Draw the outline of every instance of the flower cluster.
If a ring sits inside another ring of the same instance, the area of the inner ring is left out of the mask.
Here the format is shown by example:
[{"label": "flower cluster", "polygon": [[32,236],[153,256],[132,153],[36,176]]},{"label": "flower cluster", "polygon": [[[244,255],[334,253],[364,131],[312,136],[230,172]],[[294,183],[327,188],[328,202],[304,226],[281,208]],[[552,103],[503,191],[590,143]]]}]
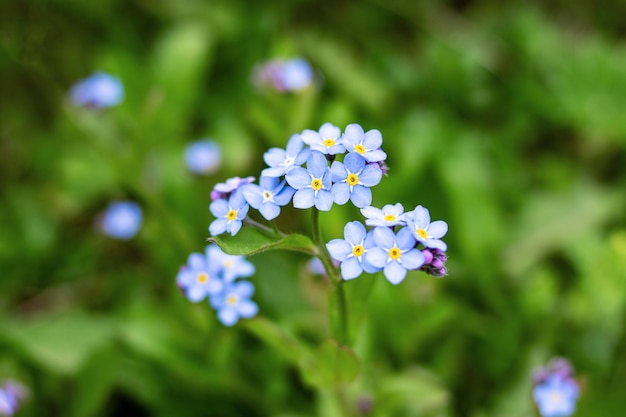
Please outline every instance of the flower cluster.
[{"label": "flower cluster", "polygon": [[363,271],[370,273],[382,271],[389,282],[397,284],[404,280],[407,270],[420,270],[434,276],[441,277],[447,274],[445,266],[447,245],[440,239],[446,234],[448,227],[444,221],[438,220],[431,223],[429,211],[420,205],[410,212],[405,212],[401,203],[393,205],[385,205],[382,209],[370,206],[362,208],[361,212],[366,218],[365,225],[374,227],[368,231],[362,223],[355,221],[346,224],[344,231],[344,239],[333,239],[326,246],[331,256],[341,263],[341,275],[345,280],[353,279],[361,275]]},{"label": "flower cluster", "polygon": [[255,271],[254,265],[249,262],[242,256],[236,256],[225,254],[217,245],[210,245],[206,247],[205,254],[193,253],[188,257],[188,262],[179,270],[176,281],[178,286],[190,301],[197,302],[207,299],[209,303],[217,312],[218,319],[226,326],[232,326],[241,318],[250,318],[256,315],[259,307],[250,299],[254,292],[254,285],[247,281],[238,279],[252,276]]},{"label": "flower cluster", "polygon": [[312,84],[314,76],[313,70],[307,61],[302,58],[295,58],[287,60],[275,59],[263,62],[255,67],[253,71],[252,78],[253,84],[260,88],[267,86],[278,92],[285,92],[298,91],[306,88]]},{"label": "flower cluster", "polygon": [[[211,194],[212,202],[210,209],[216,219],[209,227],[212,236],[227,232],[234,236],[240,229],[250,206],[259,211],[266,220],[272,220],[280,214],[281,207],[292,201],[295,208],[304,209],[314,207],[321,211],[329,211],[333,204],[343,205],[350,201],[357,207],[362,208],[369,206],[372,201],[372,193],[370,189],[381,181],[384,171],[385,152],[381,149],[382,137],[379,131],[374,129],[366,132],[357,124],[348,125],[343,134],[339,128],[329,123],[324,123],[318,131],[305,130],[300,134],[294,134],[289,140],[285,149],[279,148],[270,148],[264,155],[264,160],[268,166],[261,173],[259,184],[252,184],[254,178],[250,177],[244,180],[237,177],[216,185]],[[343,161],[337,160],[343,154]]]},{"label": "flower cluster", "polygon": [[27,395],[26,388],[16,382],[6,381],[0,387],[0,416],[13,416],[19,409]]},{"label": "flower cluster", "polygon": [[575,411],[576,404],[579,394],[579,387],[578,383],[574,377],[574,370],[570,363],[566,359],[558,358],[551,361],[547,367],[536,370],[533,378],[535,384],[532,394],[535,402],[542,417],[567,417],[572,415]]}]

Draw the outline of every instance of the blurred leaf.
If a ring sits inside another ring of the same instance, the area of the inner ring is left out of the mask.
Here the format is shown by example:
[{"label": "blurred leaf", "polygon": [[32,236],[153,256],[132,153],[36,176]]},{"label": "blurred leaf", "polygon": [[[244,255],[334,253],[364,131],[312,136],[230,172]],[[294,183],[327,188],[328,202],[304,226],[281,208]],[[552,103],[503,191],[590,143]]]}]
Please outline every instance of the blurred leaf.
[{"label": "blurred leaf", "polygon": [[241,323],[249,331],[254,334],[278,352],[286,359],[293,364],[298,364],[308,357],[310,353],[308,348],[291,335],[271,321],[258,317]]},{"label": "blurred leaf", "polygon": [[278,235],[273,233],[264,233],[257,229],[252,227],[243,227],[236,236],[232,236],[225,234],[209,238],[208,241],[215,243],[225,252],[232,255],[252,255],[269,250],[278,249],[300,252],[312,255],[317,255],[317,249],[311,240],[306,236],[299,234]]},{"label": "blurred leaf", "polygon": [[70,404],[69,417],[86,417],[99,415],[104,406],[115,383],[117,358],[114,351],[110,348],[106,347],[95,352],[89,359],[78,373],[74,381],[75,387],[74,395]]},{"label": "blurred leaf", "polygon": [[360,363],[355,353],[347,346],[340,346],[335,340],[329,339],[322,343],[314,353],[312,357],[301,364],[301,369],[305,380],[310,384],[322,388],[334,385],[348,383],[354,380],[359,373]]}]

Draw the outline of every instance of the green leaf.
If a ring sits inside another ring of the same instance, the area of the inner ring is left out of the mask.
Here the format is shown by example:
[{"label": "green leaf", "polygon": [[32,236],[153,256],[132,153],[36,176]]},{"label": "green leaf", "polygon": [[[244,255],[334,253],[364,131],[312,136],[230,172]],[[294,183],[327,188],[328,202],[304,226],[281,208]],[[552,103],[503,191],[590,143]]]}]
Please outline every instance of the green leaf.
[{"label": "green leaf", "polygon": [[116,352],[107,345],[105,348],[95,352],[86,362],[78,374],[75,380],[75,392],[69,415],[72,417],[82,417],[97,416],[104,406],[110,393],[114,387],[116,375]]},{"label": "green leaf", "polygon": [[274,234],[266,234],[255,228],[251,227],[243,227],[236,236],[231,236],[226,234],[209,238],[209,242],[215,243],[225,252],[232,255],[252,255],[269,250],[280,249],[300,252],[312,255],[317,255],[317,248],[307,236],[299,234],[280,235]]},{"label": "green leaf", "polygon": [[357,377],[360,367],[360,362],[355,353],[347,346],[339,345],[334,339],[328,339],[322,343],[310,359],[304,361],[301,365],[301,369],[303,377],[311,386],[324,387],[332,385],[348,383],[352,381]]},{"label": "green leaf", "polygon": [[310,356],[309,349],[302,345],[301,342],[276,325],[275,323],[260,317],[243,322],[242,326],[262,340],[282,355],[287,360],[297,365]]}]

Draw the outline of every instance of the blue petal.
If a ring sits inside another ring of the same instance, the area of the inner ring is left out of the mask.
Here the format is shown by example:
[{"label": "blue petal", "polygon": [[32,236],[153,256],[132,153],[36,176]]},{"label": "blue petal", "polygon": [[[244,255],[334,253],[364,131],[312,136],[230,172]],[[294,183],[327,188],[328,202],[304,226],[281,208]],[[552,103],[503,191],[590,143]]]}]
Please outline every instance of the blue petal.
[{"label": "blue petal", "polygon": [[405,251],[409,249],[414,247],[416,243],[415,239],[409,228],[404,227],[397,232],[396,238],[396,242],[397,246],[401,251]]},{"label": "blue petal", "polygon": [[296,190],[293,188],[289,186],[285,186],[278,194],[274,195],[274,202],[280,206],[283,206],[289,203]]},{"label": "blue petal", "polygon": [[342,277],[346,280],[353,279],[359,276],[363,271],[360,263],[356,257],[353,257],[348,259],[341,264],[341,273]]},{"label": "blue petal", "polygon": [[272,220],[276,218],[280,213],[280,209],[279,206],[273,203],[269,202],[264,202],[260,207],[259,211],[263,217],[267,220]]},{"label": "blue petal", "polygon": [[393,247],[395,243],[395,235],[391,229],[387,227],[376,227],[374,230],[374,238],[377,246],[386,250],[387,250]]},{"label": "blue petal", "polygon": [[424,257],[421,251],[416,249],[414,249],[402,254],[401,258],[402,264],[406,269],[412,269],[412,270],[420,268],[424,263]]},{"label": "blue petal", "polygon": [[363,155],[368,162],[377,162],[386,160],[387,154],[383,151],[379,149],[378,149],[376,150],[368,151]]},{"label": "blue petal", "polygon": [[243,220],[246,216],[249,210],[249,205],[246,203],[243,207],[239,208],[237,212],[237,220]]},{"label": "blue petal", "polygon": [[194,303],[203,300],[207,295],[205,288],[203,286],[195,285],[194,285],[187,288],[186,293],[187,298]]},{"label": "blue petal", "polygon": [[226,231],[226,227],[228,223],[228,220],[224,218],[219,218],[214,221],[210,224],[209,229],[210,234],[214,236],[217,235],[224,233]]},{"label": "blue petal", "polygon": [[338,261],[343,262],[352,252],[351,246],[346,240],[340,239],[333,239],[325,245],[327,249],[332,258]]},{"label": "blue petal", "polygon": [[372,194],[370,189],[361,185],[356,185],[353,189],[350,198],[353,204],[358,208],[362,208],[371,204],[372,200]]},{"label": "blue petal", "polygon": [[252,301],[248,300],[243,300],[237,305],[237,309],[241,317],[246,318],[250,318],[256,316],[258,312],[258,308],[257,304]]},{"label": "blue petal", "polygon": [[357,124],[351,124],[346,127],[343,137],[344,146],[349,149],[353,149],[354,145],[361,144],[364,137],[364,132],[361,126]]},{"label": "blue petal", "polygon": [[309,144],[313,143],[319,140],[320,136],[318,132],[309,129],[305,129],[300,135],[304,143]]},{"label": "blue petal", "polygon": [[286,151],[287,155],[291,156],[292,157],[296,156],[302,149],[304,145],[304,143],[300,135],[299,134],[295,134],[290,137],[290,138],[287,144]]},{"label": "blue petal", "polygon": [[333,139],[338,139],[341,134],[341,132],[339,128],[328,122],[322,125],[319,130],[319,133],[322,138]]},{"label": "blue petal", "polygon": [[336,183],[333,185],[331,190],[334,202],[337,204],[342,205],[346,203],[350,198],[350,187],[347,183],[343,182],[341,183]]},{"label": "blue petal", "polygon": [[242,208],[247,205],[245,198],[242,193],[241,189],[236,189],[232,194],[229,199],[228,204],[232,209],[237,210],[241,209]]},{"label": "blue petal", "polygon": [[301,151],[298,154],[294,160],[294,165],[296,166],[300,166],[307,160],[309,156],[311,151],[310,148],[306,148]]},{"label": "blue petal", "polygon": [[188,258],[188,265],[191,269],[195,271],[204,270],[206,266],[206,257],[200,254],[196,253],[192,253]]},{"label": "blue petal", "polygon": [[384,268],[384,274],[388,281],[395,285],[400,283],[404,279],[406,275],[406,270],[398,262],[394,261],[387,264]]},{"label": "blue petal", "polygon": [[430,222],[430,217],[428,209],[425,208],[420,205],[418,205],[414,210],[411,215],[412,218],[418,228],[425,229],[429,228]]},{"label": "blue petal", "polygon": [[307,170],[300,167],[296,167],[289,171],[286,175],[286,180],[290,186],[297,190],[307,187],[311,187],[311,176]]},{"label": "blue petal", "polygon": [[365,186],[370,187],[377,185],[381,181],[382,175],[382,170],[378,166],[374,165],[367,165],[359,175],[359,182]]},{"label": "blue petal", "polygon": [[261,175],[267,177],[279,177],[285,174],[286,170],[284,166],[275,166],[277,167],[266,168],[262,170]]},{"label": "blue petal", "polygon": [[364,260],[369,264],[377,268],[383,268],[387,261],[388,257],[388,253],[384,250],[379,247],[373,247],[367,251],[364,255]]},{"label": "blue petal", "polygon": [[241,228],[242,226],[242,222],[237,220],[230,221],[232,222],[227,223],[226,229],[232,236],[236,235]]},{"label": "blue petal", "polygon": [[220,310],[218,314],[218,319],[226,326],[232,326],[237,323],[239,317],[236,310],[233,308],[227,307]]},{"label": "blue petal", "polygon": [[328,163],[326,157],[320,152],[316,151],[312,151],[307,161],[307,169],[314,178],[321,178],[328,170]]},{"label": "blue petal", "polygon": [[233,291],[237,294],[239,298],[250,298],[254,293],[254,286],[251,282],[247,281],[238,281],[234,286]]},{"label": "blue petal", "polygon": [[275,177],[271,176],[261,176],[259,181],[260,189],[265,190],[269,190],[271,191],[275,189],[279,184],[279,179]]},{"label": "blue petal", "polygon": [[352,221],[347,223],[344,227],[344,236],[346,240],[350,243],[354,245],[360,244],[365,238],[367,233],[366,229],[360,222],[356,221]]},{"label": "blue petal", "polygon": [[370,150],[374,150],[380,148],[382,144],[382,136],[379,130],[373,129],[365,133],[363,144],[366,149]]},{"label": "blue petal", "polygon": [[346,179],[347,175],[347,173],[343,163],[336,161],[334,161],[330,167],[331,175],[332,182],[338,182]]},{"label": "blue petal", "polygon": [[182,268],[178,273],[176,278],[176,282],[178,286],[183,288],[187,287],[196,280],[196,273],[192,271],[188,268]]},{"label": "blue petal", "polygon": [[228,203],[226,200],[222,199],[217,199],[219,200],[215,200],[211,203],[209,208],[211,212],[214,216],[218,218],[223,217],[228,213],[229,209]]},{"label": "blue petal", "polygon": [[[250,205],[256,209],[258,209],[262,203],[263,199],[262,194],[262,189],[255,184],[249,184],[243,187],[242,192],[246,200]],[[267,177],[261,177],[264,178],[269,178]]]},{"label": "blue petal", "polygon": [[331,209],[333,202],[333,197],[331,192],[326,190],[321,189],[323,190],[319,190],[315,199],[315,206],[318,210],[323,211],[328,211]]},{"label": "blue petal", "polygon": [[438,239],[442,237],[446,234],[448,230],[448,226],[446,222],[439,220],[431,223],[428,229],[428,235],[433,238]]},{"label": "blue petal", "polygon": [[299,190],[294,194],[293,199],[293,206],[296,208],[305,209],[309,208],[313,206],[315,202],[314,196],[314,192],[312,188],[304,188]]},{"label": "blue petal", "polygon": [[360,154],[356,153],[350,153],[344,157],[344,164],[347,170],[351,173],[355,173],[360,174],[363,169],[365,168],[366,161]]},{"label": "blue petal", "polygon": [[211,277],[207,283],[205,284],[206,290],[207,293],[211,294],[215,294],[220,293],[223,289],[224,285],[221,280],[217,279],[218,278]]},{"label": "blue petal", "polygon": [[382,270],[382,267],[377,267],[369,263],[368,259],[364,256],[362,256],[361,259],[361,266],[365,272],[370,273],[368,274],[373,274]]},{"label": "blue petal", "polygon": [[427,239],[422,242],[426,247],[438,249],[443,251],[447,251],[447,247],[446,243],[441,240],[437,239],[429,239],[431,238]]},{"label": "blue petal", "polygon": [[278,148],[272,148],[264,153],[263,158],[267,165],[271,167],[275,167],[279,165],[284,162],[287,156],[285,150]]}]

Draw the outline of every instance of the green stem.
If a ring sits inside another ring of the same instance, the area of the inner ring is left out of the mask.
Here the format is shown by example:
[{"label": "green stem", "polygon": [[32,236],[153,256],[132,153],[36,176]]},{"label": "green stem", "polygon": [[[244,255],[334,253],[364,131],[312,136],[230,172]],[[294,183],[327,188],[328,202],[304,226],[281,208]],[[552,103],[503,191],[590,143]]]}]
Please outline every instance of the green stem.
[{"label": "green stem", "polygon": [[343,280],[334,264],[321,236],[319,221],[319,211],[313,207],[312,221],[313,239],[318,249],[318,255],[326,271],[332,285],[331,294],[331,312],[330,316],[331,326],[335,337],[340,344],[347,345],[348,323],[348,318],[347,305]]}]

